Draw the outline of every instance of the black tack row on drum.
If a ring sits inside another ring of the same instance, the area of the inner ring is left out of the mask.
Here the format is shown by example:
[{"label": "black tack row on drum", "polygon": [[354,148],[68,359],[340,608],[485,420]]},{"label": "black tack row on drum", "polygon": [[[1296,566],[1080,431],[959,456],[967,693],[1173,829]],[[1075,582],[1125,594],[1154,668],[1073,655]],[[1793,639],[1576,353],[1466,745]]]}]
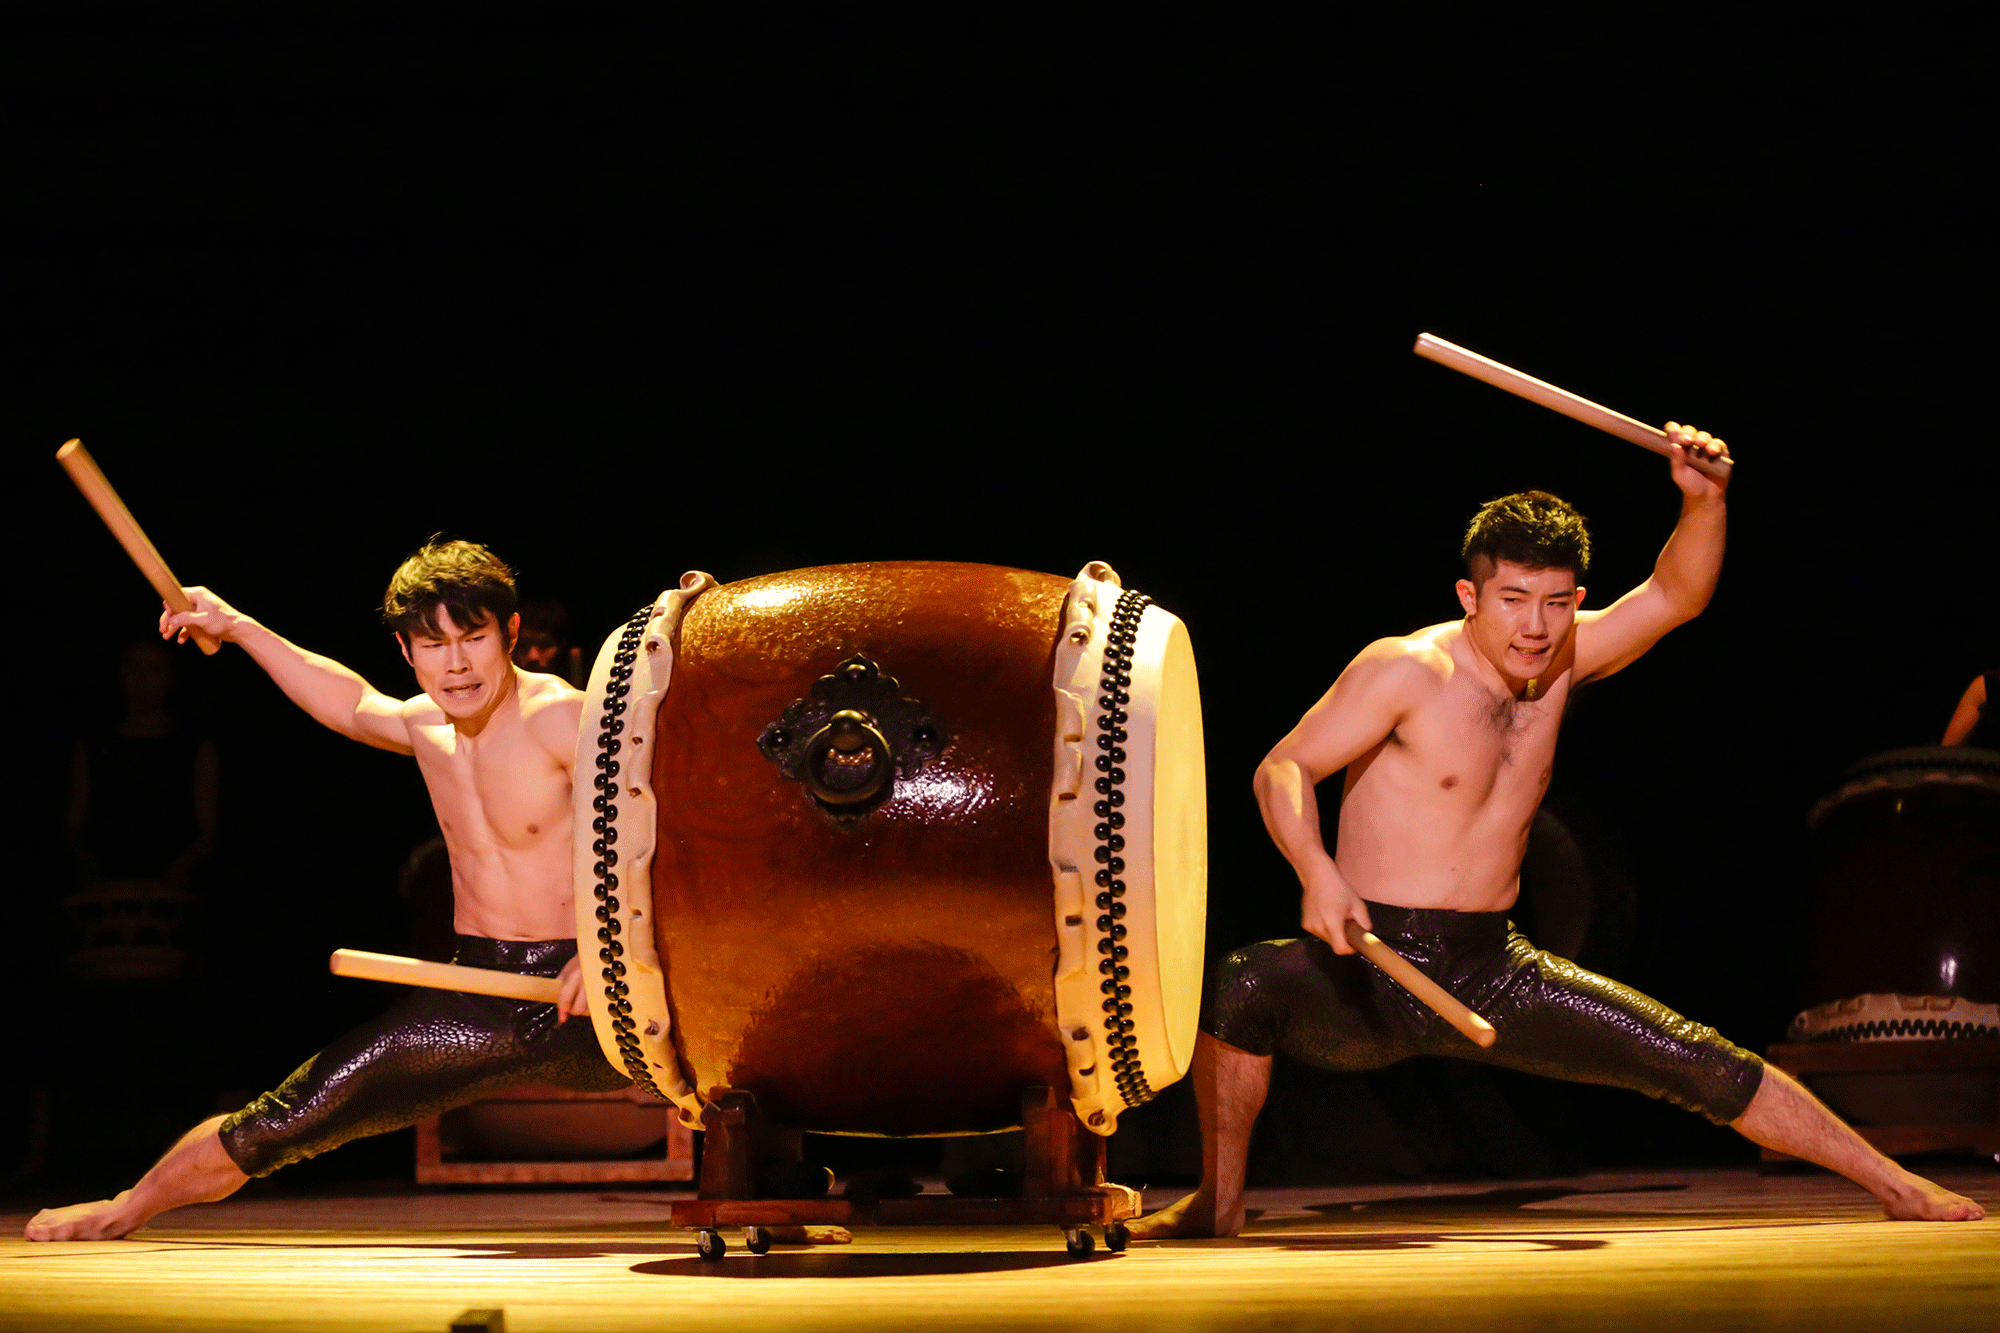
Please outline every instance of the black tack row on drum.
[{"label": "black tack row on drum", "polygon": [[599,727],[593,801],[593,844],[597,933],[605,1000],[617,1048],[629,1077],[641,1088],[664,1101],[669,1099],[656,1085],[639,1044],[631,1006],[618,919],[617,838],[619,756],[628,695],[640,641],[654,610],[650,603],[630,617],[621,634],[606,687]]},{"label": "black tack row on drum", "polygon": [[1128,1106],[1138,1106],[1156,1096],[1145,1077],[1135,1035],[1127,956],[1124,896],[1123,815],[1127,730],[1133,651],[1139,622],[1152,598],[1133,590],[1122,591],[1112,617],[1104,656],[1097,702],[1099,707],[1095,789],[1101,797],[1092,810],[1100,819],[1093,832],[1099,843],[1094,856],[1101,868],[1096,873],[1100,961],[1104,1019],[1117,1089]]}]

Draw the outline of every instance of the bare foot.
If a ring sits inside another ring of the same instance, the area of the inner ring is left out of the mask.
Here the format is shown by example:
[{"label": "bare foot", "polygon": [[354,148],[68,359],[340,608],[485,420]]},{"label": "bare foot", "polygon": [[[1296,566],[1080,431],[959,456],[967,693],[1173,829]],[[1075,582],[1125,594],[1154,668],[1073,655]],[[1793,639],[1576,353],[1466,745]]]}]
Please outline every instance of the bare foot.
[{"label": "bare foot", "polygon": [[1158,1239],[1233,1236],[1241,1232],[1243,1220],[1239,1212],[1233,1226],[1218,1225],[1213,1198],[1198,1191],[1165,1208],[1127,1224],[1129,1234],[1132,1239]]},{"label": "bare foot", "polygon": [[783,1225],[764,1228],[773,1243],[784,1244],[831,1245],[852,1243],[852,1234],[847,1228],[830,1225]]},{"label": "bare foot", "polygon": [[1886,1218],[1897,1220],[1974,1221],[1984,1219],[1985,1209],[1975,1201],[1950,1191],[1924,1178],[1905,1172],[1905,1190],[1882,1201]]},{"label": "bare foot", "polygon": [[102,1240],[120,1238],[137,1228],[141,1221],[130,1218],[125,1207],[130,1191],[110,1199],[39,1211],[24,1228],[24,1237],[30,1241]]}]

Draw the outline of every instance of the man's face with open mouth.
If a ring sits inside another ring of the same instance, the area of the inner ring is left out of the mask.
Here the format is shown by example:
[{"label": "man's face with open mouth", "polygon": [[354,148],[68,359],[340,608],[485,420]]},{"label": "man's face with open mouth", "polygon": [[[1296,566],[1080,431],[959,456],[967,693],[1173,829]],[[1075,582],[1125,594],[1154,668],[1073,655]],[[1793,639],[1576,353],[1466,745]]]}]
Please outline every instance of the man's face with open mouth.
[{"label": "man's face with open mouth", "polygon": [[408,632],[404,652],[424,693],[455,721],[472,720],[493,706],[504,694],[511,681],[508,634],[489,612],[471,626],[457,625],[446,608],[439,607],[435,632],[418,627]]}]

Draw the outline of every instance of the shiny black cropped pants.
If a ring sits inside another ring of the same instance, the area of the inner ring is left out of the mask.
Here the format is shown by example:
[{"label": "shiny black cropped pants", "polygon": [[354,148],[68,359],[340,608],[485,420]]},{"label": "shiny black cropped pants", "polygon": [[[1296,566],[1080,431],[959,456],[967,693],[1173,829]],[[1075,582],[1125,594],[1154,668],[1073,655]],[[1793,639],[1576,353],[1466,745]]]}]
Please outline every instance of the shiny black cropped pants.
[{"label": "shiny black cropped pants", "polygon": [[[304,1063],[279,1086],[224,1119],[219,1131],[223,1148],[246,1175],[262,1176],[360,1137],[389,1132],[520,1083],[551,1083],[579,1091],[609,1091],[629,1082],[605,1060],[587,1017],[558,1022],[555,1005],[420,988],[376,1020],[355,1029]],[[459,935],[454,962],[541,977],[555,977],[576,951],[574,940],[506,941]]]},{"label": "shiny black cropped pants", "polygon": [[1482,1050],[1364,958],[1338,955],[1318,937],[1257,943],[1230,953],[1211,976],[1203,1011],[1202,1030],[1233,1047],[1258,1055],[1281,1053],[1333,1071],[1375,1070],[1414,1055],[1445,1055],[1561,1079],[1621,1086],[1676,1103],[1722,1124],[1742,1116],[1762,1081],[1763,1060],[1642,994],[1538,949],[1513,929],[1505,914],[1407,908],[1368,903],[1375,934],[1496,1028],[1497,1041]]}]

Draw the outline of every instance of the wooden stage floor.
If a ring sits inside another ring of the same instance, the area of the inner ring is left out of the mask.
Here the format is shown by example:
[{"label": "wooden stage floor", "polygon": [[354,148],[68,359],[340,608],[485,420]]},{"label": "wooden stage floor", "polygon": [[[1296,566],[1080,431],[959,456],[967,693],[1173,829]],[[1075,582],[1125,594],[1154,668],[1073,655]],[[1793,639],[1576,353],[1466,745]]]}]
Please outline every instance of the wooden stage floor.
[{"label": "wooden stage floor", "polygon": [[[638,1333],[642,1330],[1149,1330],[1673,1330],[1678,1333],[1724,1330],[1994,1330],[2000,1327],[2000,1224],[1884,1223],[1861,1191],[1825,1174],[1761,1177],[1748,1171],[1596,1176],[1536,1183],[1320,1188],[1254,1192],[1261,1217],[1234,1241],[1135,1243],[1127,1253],[1071,1260],[1054,1228],[881,1228],[857,1234],[854,1245],[747,1254],[733,1229],[721,1264],[700,1261],[689,1234],[664,1227],[666,1194],[633,1191],[416,1193],[373,1197],[260,1198],[184,1210],[122,1242],[31,1245],[18,1239],[24,1214],[0,1217],[0,1330],[50,1330],[356,1330],[439,1333],[466,1307],[504,1307],[508,1333]],[[1937,1173],[1938,1180],[2000,1211],[2000,1173],[1978,1168]]]}]

